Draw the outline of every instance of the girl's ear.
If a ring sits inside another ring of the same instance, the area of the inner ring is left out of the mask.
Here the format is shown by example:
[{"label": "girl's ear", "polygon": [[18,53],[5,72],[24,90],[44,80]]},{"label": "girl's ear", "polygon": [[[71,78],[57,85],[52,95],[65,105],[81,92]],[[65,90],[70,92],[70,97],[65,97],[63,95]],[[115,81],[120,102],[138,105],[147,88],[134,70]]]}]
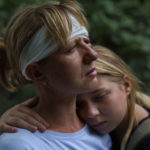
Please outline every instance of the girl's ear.
[{"label": "girl's ear", "polygon": [[125,91],[127,94],[128,96],[130,94],[131,90],[132,87],[131,82],[128,76],[126,75],[124,75],[123,79],[123,83],[125,90]]},{"label": "girl's ear", "polygon": [[29,78],[33,81],[37,81],[35,82],[41,81],[44,77],[43,73],[42,72],[39,68],[40,68],[38,64],[36,63],[32,63],[28,65],[26,69],[26,73]]}]

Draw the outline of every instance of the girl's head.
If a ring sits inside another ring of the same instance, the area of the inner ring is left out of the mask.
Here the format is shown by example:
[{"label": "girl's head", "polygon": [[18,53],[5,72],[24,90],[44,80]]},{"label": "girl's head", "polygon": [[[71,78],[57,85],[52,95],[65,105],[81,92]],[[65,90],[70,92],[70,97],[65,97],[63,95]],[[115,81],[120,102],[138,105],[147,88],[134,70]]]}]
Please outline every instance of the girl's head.
[{"label": "girl's head", "polygon": [[[27,80],[29,75],[26,75],[26,70],[31,63],[40,61],[48,56],[55,51],[59,49],[64,50],[64,48],[67,44],[68,40],[78,37],[83,37],[88,36],[87,27],[87,23],[82,11],[78,5],[72,0],[63,0],[60,2],[49,2],[39,6],[31,6],[20,11],[12,18],[7,27],[6,32],[4,38],[4,42],[1,46],[2,53],[6,53],[7,58],[7,64],[9,64],[9,69],[4,68],[5,65],[2,66],[6,72],[1,72],[1,76],[3,76],[3,80],[6,81],[4,85],[7,88],[11,90],[13,87],[10,81],[13,75],[14,82],[24,85],[32,81]],[[5,73],[11,70],[11,76]],[[2,39],[1,42],[2,43]]]},{"label": "girl's head", "polygon": [[[135,117],[134,114],[134,107],[136,98],[135,97],[136,92],[138,89],[138,80],[131,72],[125,63],[114,53],[110,50],[106,48],[99,46],[97,46],[93,48],[96,50],[98,54],[98,58],[95,63],[98,74],[98,81],[99,83],[97,87],[93,92],[81,95],[78,96],[78,100],[77,102],[78,108],[78,112],[82,119],[86,121],[101,133],[107,133],[112,131],[116,128],[120,126],[124,123],[125,123],[125,127],[126,133],[125,138],[126,140],[129,135],[131,131]],[[124,119],[127,118],[126,120]]]},{"label": "girl's head", "polygon": [[122,83],[117,83],[111,80],[111,77],[107,76],[102,76],[98,75],[98,84],[97,88],[93,91],[89,93],[80,95],[79,94],[77,103],[78,111],[78,112],[81,118],[82,119],[88,123],[91,127],[95,129],[100,133],[108,133],[112,131],[122,124],[121,122],[123,121],[126,115],[127,110],[128,96],[129,96],[131,87],[130,86],[130,82],[128,78],[124,78]]}]

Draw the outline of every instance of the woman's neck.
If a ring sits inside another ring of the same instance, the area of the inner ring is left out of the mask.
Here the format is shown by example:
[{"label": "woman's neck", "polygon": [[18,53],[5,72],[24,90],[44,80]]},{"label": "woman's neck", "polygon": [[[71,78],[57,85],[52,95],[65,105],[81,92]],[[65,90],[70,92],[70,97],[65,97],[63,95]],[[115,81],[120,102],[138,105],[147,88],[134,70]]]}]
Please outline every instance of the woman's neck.
[{"label": "woman's neck", "polygon": [[76,110],[76,95],[58,94],[60,93],[55,94],[55,92],[52,92],[51,94],[51,91],[43,93],[41,92],[39,96],[39,103],[33,109],[41,115],[49,124],[49,129],[54,131],[63,132],[74,132],[79,130],[83,127],[84,123],[81,121],[77,115]]}]

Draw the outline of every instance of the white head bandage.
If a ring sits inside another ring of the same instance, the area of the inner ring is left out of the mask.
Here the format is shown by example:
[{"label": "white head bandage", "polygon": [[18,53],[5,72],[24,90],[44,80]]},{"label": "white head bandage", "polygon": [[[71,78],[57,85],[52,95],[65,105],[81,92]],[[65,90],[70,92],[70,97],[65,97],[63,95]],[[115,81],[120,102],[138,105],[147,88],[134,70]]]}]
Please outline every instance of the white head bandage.
[{"label": "white head bandage", "polygon": [[[20,69],[22,73],[28,81],[29,80],[31,79],[26,75],[26,69],[28,65],[34,62],[37,62],[45,58],[56,51],[59,47],[59,44],[52,42],[50,38],[46,36],[46,30],[44,26],[42,26],[32,37],[27,43],[23,49],[20,56],[19,65]],[[86,37],[88,36],[88,32],[85,27],[80,25],[80,24],[76,19],[76,18],[71,15],[69,15],[70,18],[72,22],[72,32],[70,36],[69,35],[69,39],[71,39],[75,37]]]}]

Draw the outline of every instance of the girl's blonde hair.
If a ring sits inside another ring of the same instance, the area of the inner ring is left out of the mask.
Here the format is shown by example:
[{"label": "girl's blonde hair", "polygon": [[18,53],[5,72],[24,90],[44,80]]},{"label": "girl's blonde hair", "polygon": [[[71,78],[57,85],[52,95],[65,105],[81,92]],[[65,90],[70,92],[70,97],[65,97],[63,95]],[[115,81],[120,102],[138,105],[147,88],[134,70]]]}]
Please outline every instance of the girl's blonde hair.
[{"label": "girl's blonde hair", "polygon": [[97,52],[99,57],[98,58],[96,61],[96,68],[99,74],[103,76],[107,75],[112,81],[120,83],[123,82],[123,78],[125,74],[129,79],[131,83],[131,90],[130,94],[128,98],[128,107],[127,114],[128,122],[127,126],[126,133],[123,138],[121,144],[121,150],[124,150],[128,141],[128,139],[130,135],[134,125],[136,124],[135,115],[135,103],[139,104],[145,107],[150,108],[150,97],[146,96],[144,93],[140,92],[139,84],[141,84],[141,81],[137,79],[137,78],[130,70],[123,60],[113,52],[110,50],[104,47],[100,46],[95,46],[94,48]]},{"label": "girl's blonde hair", "polygon": [[[11,81],[13,78],[13,83],[21,85],[25,85],[30,83],[32,81],[27,81],[22,74],[19,68],[19,62],[20,54],[25,45],[36,32],[37,30],[43,26],[45,26],[47,33],[47,34],[51,39],[52,40],[58,41],[61,46],[65,46],[67,39],[70,34],[72,30],[71,20],[70,19],[68,15],[69,14],[73,15],[79,22],[81,25],[87,28],[87,22],[85,17],[83,14],[82,10],[77,3],[76,3],[72,0],[62,0],[59,2],[48,2],[43,4],[39,6],[30,6],[16,13],[9,23],[6,29],[6,34],[5,32],[4,41],[2,38],[0,41],[0,57],[5,55],[5,59],[1,59],[0,67],[1,69],[0,76],[0,80],[4,87],[8,89],[9,90],[14,90],[14,87]],[[6,60],[9,65],[9,69],[6,69],[5,65],[6,65]],[[67,26],[66,21],[67,19],[68,24]],[[11,75],[10,73],[11,70]]]}]

